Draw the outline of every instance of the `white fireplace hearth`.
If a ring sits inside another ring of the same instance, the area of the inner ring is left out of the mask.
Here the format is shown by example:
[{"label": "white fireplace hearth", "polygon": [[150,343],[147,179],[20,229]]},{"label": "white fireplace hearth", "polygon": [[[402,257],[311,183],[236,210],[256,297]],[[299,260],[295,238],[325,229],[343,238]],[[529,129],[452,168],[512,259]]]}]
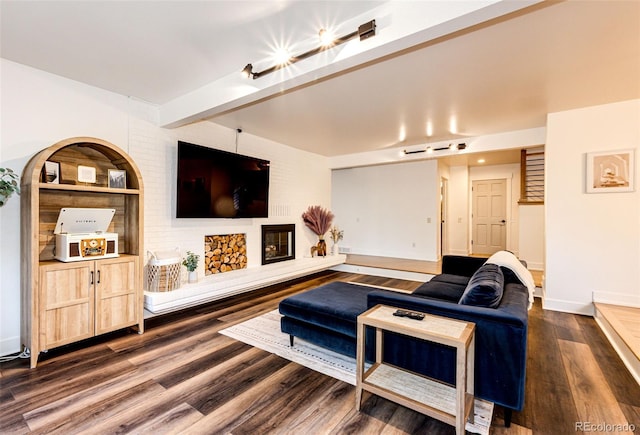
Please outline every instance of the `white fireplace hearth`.
[{"label": "white fireplace hearth", "polygon": [[341,254],[325,257],[306,257],[233,271],[201,277],[197,283],[185,283],[178,289],[166,292],[144,292],[144,305],[146,318],[213,301],[311,274],[343,264],[346,260],[346,255]]}]

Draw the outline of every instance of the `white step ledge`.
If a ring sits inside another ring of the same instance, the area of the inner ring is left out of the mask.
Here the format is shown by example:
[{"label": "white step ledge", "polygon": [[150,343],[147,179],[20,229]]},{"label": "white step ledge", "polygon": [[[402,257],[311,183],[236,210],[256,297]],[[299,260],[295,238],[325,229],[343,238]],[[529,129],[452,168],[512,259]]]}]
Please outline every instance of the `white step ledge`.
[{"label": "white step ledge", "polygon": [[262,266],[254,267],[207,276],[201,279],[196,283],[185,283],[178,289],[166,292],[144,292],[144,307],[147,312],[145,318],[151,317],[155,314],[162,314],[228,297],[252,290],[314,273],[334,267],[346,261],[346,255],[339,254],[325,257],[306,257]]}]

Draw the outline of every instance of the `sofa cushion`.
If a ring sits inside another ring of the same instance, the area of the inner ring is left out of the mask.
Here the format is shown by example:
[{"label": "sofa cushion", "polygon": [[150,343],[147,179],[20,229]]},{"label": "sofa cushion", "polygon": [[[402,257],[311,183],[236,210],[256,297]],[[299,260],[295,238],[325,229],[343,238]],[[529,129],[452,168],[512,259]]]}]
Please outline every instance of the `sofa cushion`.
[{"label": "sofa cushion", "polygon": [[423,284],[412,292],[413,295],[443,300],[456,303],[459,301],[465,289],[465,284],[459,284],[437,280],[433,279]]},{"label": "sofa cushion", "polygon": [[470,276],[466,276],[449,274],[444,273],[439,275],[434,276],[429,282],[444,282],[458,285],[466,287],[470,279]]},{"label": "sofa cushion", "polygon": [[494,308],[498,307],[504,291],[504,276],[500,267],[494,264],[485,264],[473,274],[459,302],[460,304]]}]

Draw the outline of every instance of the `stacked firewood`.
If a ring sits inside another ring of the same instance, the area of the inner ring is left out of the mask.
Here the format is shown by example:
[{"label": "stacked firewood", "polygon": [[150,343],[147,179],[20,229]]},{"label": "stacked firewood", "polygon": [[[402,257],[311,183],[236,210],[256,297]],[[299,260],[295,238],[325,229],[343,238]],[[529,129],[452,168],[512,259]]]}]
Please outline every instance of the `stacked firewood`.
[{"label": "stacked firewood", "polygon": [[233,270],[242,269],[247,267],[246,245],[246,234],[231,234],[229,235],[215,235],[205,236],[205,275],[215,274]]}]

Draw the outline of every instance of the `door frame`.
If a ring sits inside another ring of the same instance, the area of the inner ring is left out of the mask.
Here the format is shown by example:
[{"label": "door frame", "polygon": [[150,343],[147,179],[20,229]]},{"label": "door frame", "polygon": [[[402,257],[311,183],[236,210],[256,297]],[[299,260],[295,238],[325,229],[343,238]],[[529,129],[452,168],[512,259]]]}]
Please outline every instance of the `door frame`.
[{"label": "door frame", "polygon": [[441,176],[440,179],[440,200],[439,204],[440,212],[439,219],[440,223],[439,228],[439,233],[440,237],[439,244],[439,258],[449,253],[449,200],[449,190],[448,185],[449,181],[447,177]]}]

